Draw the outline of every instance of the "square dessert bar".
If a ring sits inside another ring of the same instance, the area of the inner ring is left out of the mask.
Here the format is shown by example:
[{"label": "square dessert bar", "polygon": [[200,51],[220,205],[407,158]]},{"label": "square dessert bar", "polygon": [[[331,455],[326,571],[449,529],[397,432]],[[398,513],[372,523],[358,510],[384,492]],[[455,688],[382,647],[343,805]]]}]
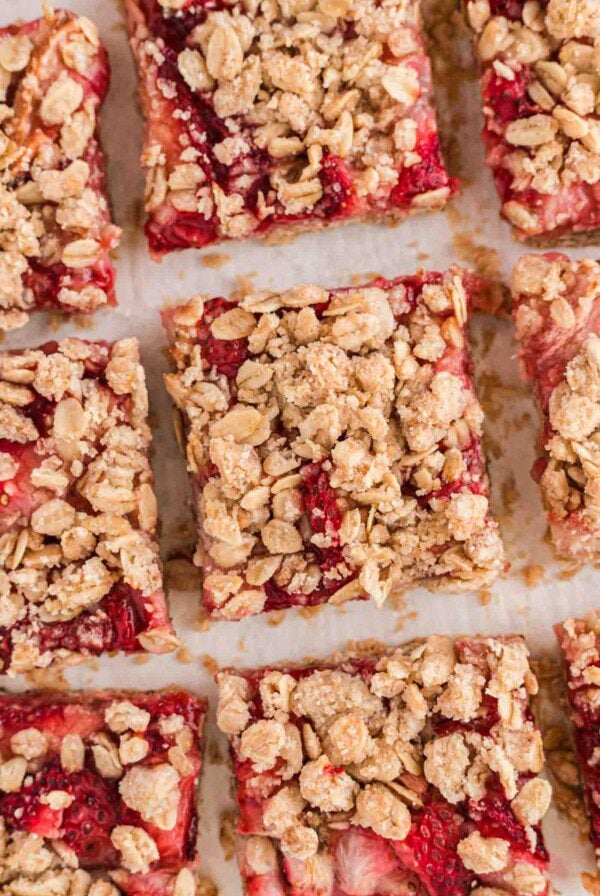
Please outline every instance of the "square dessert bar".
[{"label": "square dessert bar", "polygon": [[204,567],[204,600],[210,615],[231,619],[266,610],[372,596],[379,606],[392,588],[425,581],[452,590],[472,590],[492,580],[503,567],[503,550],[496,523],[489,516],[488,486],[481,441],[482,412],[473,390],[466,341],[467,311],[481,284],[476,276],[454,267],[444,273],[422,273],[389,281],[381,278],[364,287],[330,290],[309,284],[278,293],[247,293],[238,303],[200,297],[163,314],[176,372],[166,377],[167,387],[183,416],[187,456],[199,523],[198,563]]},{"label": "square dessert bar", "polygon": [[194,896],[196,892],[196,787],[202,761],[201,740],[207,702],[184,692],[127,693],[106,691],[61,693],[50,692],[0,696],[0,816],[3,846],[0,867],[3,893],[46,896]]},{"label": "square dessert bar", "polygon": [[111,224],[104,180],[104,163],[98,137],[98,116],[109,82],[109,62],[93,22],[68,12],[48,10],[42,20],[0,28],[0,330],[11,330],[24,324],[33,310],[92,312],[104,304],[115,305],[113,264],[108,253],[119,243],[120,230]]},{"label": "square dessert bar", "polygon": [[597,0],[464,0],[467,16],[475,36],[476,51],[480,65],[485,121],[483,133],[487,157],[502,204],[502,215],[514,226],[516,237],[541,242],[595,242],[600,228],[600,24]]},{"label": "square dessert bar", "polygon": [[529,710],[529,696],[538,689],[521,636],[458,638],[435,636],[394,649],[333,657],[333,661],[305,667],[220,672],[217,724],[229,736],[237,790],[239,862],[247,893],[256,896],[298,896],[309,893],[416,896],[501,896],[542,896],[549,893],[548,857],[539,825],[550,803],[551,787],[540,775],[544,762],[542,739]]},{"label": "square dessert bar", "polygon": [[590,818],[590,838],[595,850],[596,858],[600,865],[600,770],[598,766],[598,758],[600,743],[600,620],[597,612],[592,612],[584,619],[570,619],[554,627],[566,667],[567,683],[567,696],[573,728],[574,741],[582,778],[586,808]]},{"label": "square dessert bar", "polygon": [[240,0],[227,4],[208,4],[203,0],[126,0],[132,46],[138,66],[146,128],[142,161],[146,171],[146,230],[152,255],[157,258],[174,249],[205,246],[213,241],[313,229],[358,218],[402,218],[412,212],[443,207],[458,184],[449,178],[441,158],[433,102],[430,64],[424,48],[419,0],[315,0],[284,4]]},{"label": "square dessert bar", "polygon": [[37,349],[0,353],[0,658],[2,671],[13,674],[115,650],[165,652],[177,646],[166,607],[156,535],[157,510],[148,455],[151,440],[145,379],[136,339],[92,343],[74,338],[46,344]]},{"label": "square dessert bar", "polygon": [[532,382],[542,416],[539,457],[532,472],[540,487],[554,546],[559,556],[579,561],[600,559],[600,263],[591,260],[573,261],[561,253],[523,256],[514,268],[512,289],[517,336],[520,343],[519,360],[523,377]]}]

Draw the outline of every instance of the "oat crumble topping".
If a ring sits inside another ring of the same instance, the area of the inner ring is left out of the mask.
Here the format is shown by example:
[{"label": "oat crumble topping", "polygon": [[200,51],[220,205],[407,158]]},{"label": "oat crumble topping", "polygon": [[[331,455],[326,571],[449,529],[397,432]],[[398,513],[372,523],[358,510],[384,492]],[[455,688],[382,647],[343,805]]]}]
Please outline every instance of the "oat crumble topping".
[{"label": "oat crumble topping", "polygon": [[524,378],[532,381],[543,419],[540,442],[541,456],[534,465],[533,476],[539,482],[555,548],[559,556],[578,561],[597,559],[600,555],[600,265],[594,260],[571,261],[567,256],[554,253],[545,255],[528,255],[521,258],[515,267],[512,286],[517,337],[520,343],[519,361]]},{"label": "oat crumble topping", "polygon": [[111,344],[70,338],[35,349],[0,353],[0,657],[4,671],[12,675],[113,650],[164,652],[177,646],[165,603],[156,535],[157,510],[148,455],[151,441],[146,387],[137,339],[123,339]]},{"label": "oat crumble topping", "polygon": [[238,305],[219,299],[198,298],[164,314],[175,372],[166,377],[167,387],[183,417],[188,468],[195,493],[200,536],[196,562],[204,568],[204,599],[211,615],[231,619],[266,610],[372,596],[380,606],[392,588],[426,580],[449,590],[472,590],[492,580],[503,567],[503,550],[496,526],[489,516],[488,489],[481,445],[481,412],[469,376],[465,329],[469,304],[479,280],[455,267],[442,274],[427,273],[331,292],[317,286],[299,286],[282,293],[246,292]]},{"label": "oat crumble topping", "polygon": [[318,0],[277,2],[246,0],[215,8],[199,2],[173,3],[156,0],[127,0],[131,43],[139,70],[146,131],[142,162],[146,170],[147,233],[152,253],[158,257],[174,249],[280,231],[317,228],[340,220],[361,217],[403,217],[410,212],[443,207],[458,185],[448,177],[441,159],[433,104],[430,66],[423,43],[419,2],[412,0]]},{"label": "oat crumble topping", "polygon": [[600,225],[600,11],[596,0],[514,0],[511,4],[497,0],[465,0],[466,15],[473,32],[481,70],[485,120],[484,133],[488,163],[492,169],[502,202],[502,212],[520,239],[537,238],[550,242],[587,233],[591,243]]},{"label": "oat crumble topping", "polygon": [[27,24],[16,24],[0,29],[0,330],[11,330],[24,324],[32,311],[44,309],[89,313],[106,304],[115,304],[114,269],[108,253],[119,243],[120,229],[111,224],[104,182],[104,162],[98,139],[98,115],[109,81],[108,60],[92,21],[65,11],[46,11],[44,18]]},{"label": "oat crumble topping", "polygon": [[[201,764],[201,741],[206,702],[183,692],[169,691],[144,694],[109,692],[69,695],[50,692],[0,697],[0,891],[7,896],[117,896],[135,893],[160,896],[199,896],[195,842],[195,790]],[[116,773],[99,758],[107,754],[120,755],[133,736],[147,745],[143,756],[125,758]],[[157,820],[151,808],[160,804],[176,807]],[[186,770],[171,760],[174,750],[186,758]]]},{"label": "oat crumble topping", "polygon": [[528,697],[538,691],[523,638],[458,638],[435,636],[397,648],[341,657],[338,665],[221,671],[216,723],[229,737],[238,793],[238,855],[247,892],[277,896],[306,889],[338,894],[360,892],[365,896],[386,892],[386,881],[417,896],[488,894],[489,875],[494,875],[494,893],[548,894],[547,857],[539,825],[550,804],[551,786],[540,775],[544,762],[541,735],[532,720]]}]

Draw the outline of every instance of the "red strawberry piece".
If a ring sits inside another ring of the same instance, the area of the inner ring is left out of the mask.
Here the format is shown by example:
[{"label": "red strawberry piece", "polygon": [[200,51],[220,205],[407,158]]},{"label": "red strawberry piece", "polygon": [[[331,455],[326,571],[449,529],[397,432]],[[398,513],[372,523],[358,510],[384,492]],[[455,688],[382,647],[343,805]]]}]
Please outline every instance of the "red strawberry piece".
[{"label": "red strawberry piece", "polygon": [[273,872],[269,874],[252,877],[247,882],[247,892],[248,896],[288,896],[289,892],[278,872]]},{"label": "red strawberry piece", "polygon": [[172,894],[174,885],[175,871],[156,870],[143,875],[139,874],[125,876],[121,877],[121,872],[119,872],[119,891],[129,896],[166,896],[166,894]]},{"label": "red strawberry piece", "polygon": [[392,842],[378,836],[372,832],[361,828],[352,827],[341,835],[335,847],[334,855],[335,867],[335,877],[339,887],[339,893],[348,896],[377,896],[384,893],[390,896],[404,896],[408,891],[407,885],[412,875],[400,864],[394,851]]},{"label": "red strawberry piece", "polygon": [[63,840],[76,852],[82,865],[86,867],[97,867],[103,865],[109,867],[117,865],[119,861],[119,856],[110,839],[110,830],[121,821],[118,816],[119,798],[117,784],[101,777],[88,770],[68,775],[68,789],[75,798],[70,807],[64,811],[62,824]]},{"label": "red strawberry piece", "polygon": [[319,853],[306,860],[285,856],[283,859],[286,878],[293,888],[294,896],[331,896],[334,891],[334,868],[333,857],[328,853]]},{"label": "red strawberry piece", "polygon": [[159,851],[162,863],[175,866],[188,859],[193,858],[195,852],[197,832],[197,818],[194,806],[195,798],[195,781],[193,777],[180,781],[180,799],[177,820],[175,826],[170,830],[164,830],[144,822],[136,812],[128,810],[125,806],[121,804],[120,817],[120,823],[144,827],[154,840]]},{"label": "red strawberry piece", "polygon": [[[117,823],[118,794],[116,785],[87,770],[66,775],[57,760],[47,764],[36,774],[32,783],[21,788],[20,792],[3,795],[0,799],[0,814],[12,827],[46,837],[63,839],[65,843],[75,851],[81,863],[89,867],[101,865],[115,865],[118,861],[118,855],[110,840],[110,831]],[[40,801],[40,797],[54,790],[63,790],[74,796],[74,802],[65,810],[54,810]]]},{"label": "red strawberry piece", "polygon": [[440,800],[435,800],[426,805],[413,816],[413,822],[408,835],[403,841],[394,841],[394,849],[406,868],[414,872],[425,888],[429,896],[467,896],[474,878],[472,872],[466,869],[457,853],[457,845],[466,833],[462,817],[448,804]]}]

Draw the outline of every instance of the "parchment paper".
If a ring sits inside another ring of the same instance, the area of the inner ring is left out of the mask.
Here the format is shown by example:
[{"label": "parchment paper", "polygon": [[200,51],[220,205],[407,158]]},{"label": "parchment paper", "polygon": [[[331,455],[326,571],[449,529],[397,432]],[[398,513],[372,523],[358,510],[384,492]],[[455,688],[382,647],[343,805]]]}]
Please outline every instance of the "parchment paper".
[{"label": "parchment paper", "polygon": [[[454,113],[447,123],[454,163],[465,182],[463,193],[447,213],[414,217],[398,227],[355,225],[297,238],[293,243],[269,247],[254,241],[174,254],[158,265],[149,259],[141,226],[142,173],[138,163],[141,129],[135,74],[119,0],[70,0],[70,8],[93,19],[98,25],[112,64],[112,85],[103,113],[102,138],[109,158],[108,177],[116,222],[125,229],[116,264],[119,308],[104,312],[83,326],[81,321],[58,322],[42,315],[4,339],[3,348],[32,347],[48,339],[71,335],[107,339],[135,335],[141,342],[155,437],[154,464],[172,616],[186,649],[178,655],[152,657],[143,663],[122,657],[106,657],[93,664],[70,670],[66,677],[74,687],[158,688],[174,684],[207,694],[212,703],[207,734],[208,747],[202,786],[200,846],[204,869],[225,896],[239,896],[242,889],[234,860],[225,861],[219,838],[221,812],[232,809],[225,745],[214,724],[215,689],[212,674],[217,665],[253,665],[325,655],[353,639],[373,638],[392,644],[433,633],[524,632],[535,654],[555,653],[552,623],[599,606],[600,572],[589,566],[574,574],[554,562],[545,535],[545,525],[537,488],[529,477],[538,422],[531,397],[519,381],[511,323],[485,316],[474,320],[470,333],[479,393],[487,413],[487,443],[495,513],[500,519],[512,571],[485,593],[450,596],[417,589],[379,611],[370,603],[355,602],[339,608],[327,607],[309,619],[296,611],[261,616],[238,623],[215,622],[205,631],[199,624],[198,579],[189,581],[188,591],[174,587],[191,567],[177,558],[190,553],[194,532],[185,467],[172,434],[172,408],[161,379],[168,367],[159,309],[199,293],[228,296],[239,284],[238,277],[250,278],[257,287],[284,288],[307,281],[338,287],[379,275],[411,273],[421,266],[440,270],[455,261],[478,260],[507,278],[523,247],[512,241],[508,227],[499,220],[497,196],[483,162],[479,89],[472,76],[450,82]],[[583,895],[579,872],[594,869],[592,850],[553,808],[544,824],[554,885],[565,896]],[[39,0],[0,0],[0,25],[41,15]],[[468,45],[442,48],[469,58]],[[572,257],[594,256],[595,248],[571,251]],[[21,691],[28,683],[12,680],[7,687]],[[447,21],[436,32],[444,37]],[[442,110],[449,96],[441,94]]]}]

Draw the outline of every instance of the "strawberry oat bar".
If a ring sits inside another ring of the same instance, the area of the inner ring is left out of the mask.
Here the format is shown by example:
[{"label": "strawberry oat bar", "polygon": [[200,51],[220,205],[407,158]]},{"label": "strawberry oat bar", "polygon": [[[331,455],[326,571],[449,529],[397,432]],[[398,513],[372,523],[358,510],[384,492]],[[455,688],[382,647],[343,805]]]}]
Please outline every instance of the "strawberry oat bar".
[{"label": "strawberry oat bar", "polygon": [[586,807],[590,817],[590,838],[595,850],[596,858],[600,865],[600,771],[598,764],[600,741],[600,618],[597,612],[592,612],[584,619],[570,619],[554,627],[566,667],[567,683],[567,695],[573,727],[574,741],[583,783]]},{"label": "strawberry oat bar", "polygon": [[550,802],[551,786],[539,776],[544,764],[542,740],[529,709],[528,696],[538,690],[522,637],[457,639],[435,636],[391,650],[355,655],[342,654],[316,666],[221,672],[219,679],[218,725],[229,736],[237,790],[239,862],[247,893],[256,896],[356,896],[535,896],[549,894],[548,865],[540,824]]},{"label": "strawberry oat bar", "polygon": [[105,691],[69,694],[50,692],[0,697],[0,817],[2,837],[0,864],[1,892],[8,894],[51,896],[196,896],[196,787],[201,765],[201,737],[207,702],[184,692],[168,691],[143,694]]},{"label": "strawberry oat bar", "polygon": [[597,0],[464,0],[467,16],[474,33],[480,67],[485,121],[483,134],[488,165],[492,169],[505,218],[514,226],[517,237],[550,244],[558,241],[595,242],[600,225],[600,8]]},{"label": "strawberry oat bar", "polygon": [[600,556],[600,263],[591,260],[571,261],[566,255],[552,253],[543,255],[526,255],[519,260],[513,274],[513,297],[517,336],[520,343],[519,358],[523,378],[532,381],[542,416],[540,455],[533,468],[533,476],[539,483],[555,549],[559,556],[578,561],[597,560]]},{"label": "strawberry oat bar", "polygon": [[390,281],[379,279],[364,287],[333,290],[307,284],[280,293],[248,292],[238,303],[199,297],[164,314],[175,372],[166,377],[167,388],[183,415],[188,466],[194,491],[199,527],[197,561],[204,569],[204,601],[211,616],[233,619],[267,610],[371,596],[379,606],[392,588],[425,581],[452,590],[472,590],[492,580],[503,567],[503,551],[496,524],[489,517],[488,485],[481,441],[482,411],[473,391],[465,337],[469,305],[481,285],[475,276],[454,267],[443,274],[422,272]]},{"label": "strawberry oat bar", "polygon": [[113,267],[109,253],[119,242],[120,230],[111,224],[104,182],[104,164],[98,137],[98,113],[108,87],[109,72],[108,60],[92,21],[65,11],[51,12],[48,8],[43,19],[26,24],[15,24],[0,30],[0,330],[10,330],[25,324],[30,312],[38,310],[92,312],[104,304],[115,304]]},{"label": "strawberry oat bar", "polygon": [[0,658],[2,671],[14,674],[56,663],[73,663],[85,657],[115,650],[165,652],[177,646],[166,607],[156,535],[157,510],[148,455],[151,440],[145,381],[137,340],[125,339],[112,343],[65,339],[36,349],[0,353]]},{"label": "strawberry oat bar", "polygon": [[146,171],[146,230],[152,255],[157,258],[175,249],[204,246],[218,240],[313,229],[358,218],[402,218],[412,212],[442,208],[458,184],[449,178],[441,158],[433,103],[430,64],[423,45],[419,0],[318,0],[284,5],[244,2],[208,4],[202,0],[127,0],[131,42],[139,70],[146,129],[142,161]]}]

